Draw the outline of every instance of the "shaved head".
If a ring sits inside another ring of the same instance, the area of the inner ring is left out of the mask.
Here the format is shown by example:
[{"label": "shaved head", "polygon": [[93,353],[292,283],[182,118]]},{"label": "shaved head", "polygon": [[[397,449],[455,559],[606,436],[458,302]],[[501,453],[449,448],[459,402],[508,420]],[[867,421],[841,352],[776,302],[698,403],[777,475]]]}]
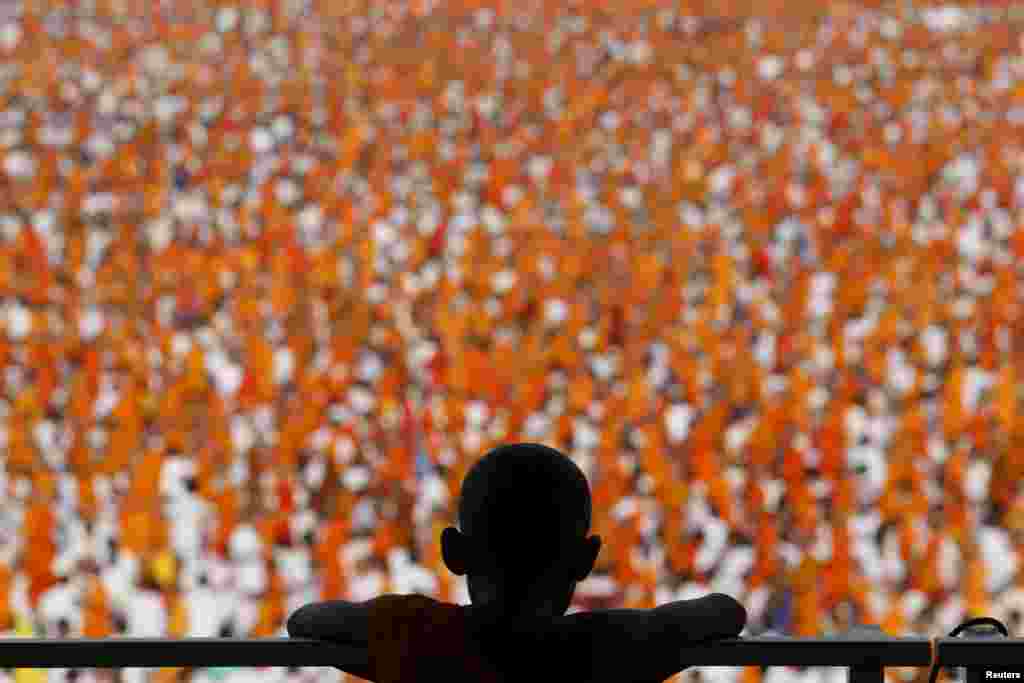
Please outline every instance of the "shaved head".
[{"label": "shaved head", "polygon": [[583,539],[590,528],[592,509],[590,490],[583,472],[567,455],[541,444],[523,443],[502,446],[490,451],[472,467],[464,480],[459,503],[459,521],[462,532],[472,538],[478,549],[499,566],[514,571],[546,567],[559,558],[563,547]]}]

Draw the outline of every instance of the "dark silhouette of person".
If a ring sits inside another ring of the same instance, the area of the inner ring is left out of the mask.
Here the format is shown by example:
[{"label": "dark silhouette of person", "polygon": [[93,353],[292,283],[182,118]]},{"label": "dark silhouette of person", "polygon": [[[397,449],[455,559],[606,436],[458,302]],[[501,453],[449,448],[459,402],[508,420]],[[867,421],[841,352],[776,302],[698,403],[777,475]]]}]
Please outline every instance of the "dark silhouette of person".
[{"label": "dark silhouette of person", "polygon": [[450,605],[422,595],[384,595],[358,604],[339,600],[306,604],[291,615],[286,625],[290,637],[320,639],[350,646],[356,660],[339,664],[337,668],[377,683],[407,683],[433,681],[492,683],[516,680],[652,683],[662,681],[692,665],[683,649],[708,640],[736,637],[746,625],[747,611],[734,598],[720,593],[664,604],[651,609],[604,609],[566,614],[577,584],[591,573],[601,548],[601,538],[588,535],[592,513],[590,488],[581,470],[563,452],[538,444],[522,443],[501,446],[489,452],[468,471],[460,493],[458,512],[460,529],[446,527],[440,538],[444,563],[455,575],[466,576],[472,605]]}]

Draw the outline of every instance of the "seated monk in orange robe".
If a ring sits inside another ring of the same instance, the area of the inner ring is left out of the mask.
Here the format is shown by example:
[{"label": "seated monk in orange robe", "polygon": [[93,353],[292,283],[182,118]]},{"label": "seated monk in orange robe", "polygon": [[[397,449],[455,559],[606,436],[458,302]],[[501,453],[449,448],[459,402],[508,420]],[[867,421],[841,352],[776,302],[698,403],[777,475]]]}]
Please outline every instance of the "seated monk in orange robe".
[{"label": "seated monk in orange robe", "polygon": [[588,535],[592,512],[589,486],[581,470],[562,452],[537,444],[512,444],[493,449],[467,472],[458,501],[460,530],[449,526],[440,534],[443,561],[454,574],[467,576],[471,605],[447,604],[422,595],[384,595],[358,604],[339,600],[306,604],[291,615],[286,626],[291,637],[320,639],[351,646],[356,656],[336,667],[377,683],[406,683],[433,681],[500,682],[537,677],[546,681],[662,681],[691,666],[685,648],[713,639],[736,637],[746,625],[746,610],[733,598],[719,593],[645,609],[603,609],[566,615],[577,583],[590,575],[601,548],[601,538]]}]

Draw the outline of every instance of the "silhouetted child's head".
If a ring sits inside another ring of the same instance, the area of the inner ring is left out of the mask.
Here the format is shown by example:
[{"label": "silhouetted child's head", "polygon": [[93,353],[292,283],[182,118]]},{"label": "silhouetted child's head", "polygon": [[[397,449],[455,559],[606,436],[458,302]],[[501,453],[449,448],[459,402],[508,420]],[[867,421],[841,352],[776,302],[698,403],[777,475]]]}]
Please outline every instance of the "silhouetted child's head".
[{"label": "silhouetted child's head", "polygon": [[600,537],[587,535],[591,521],[591,498],[588,484],[581,470],[563,453],[540,444],[514,444],[499,447],[488,453],[472,467],[463,482],[459,504],[459,529],[447,527],[441,537],[443,559],[455,575],[466,575],[471,599],[475,606],[486,606],[501,614],[554,616],[564,614],[569,607],[576,584],[591,572],[601,547]]}]

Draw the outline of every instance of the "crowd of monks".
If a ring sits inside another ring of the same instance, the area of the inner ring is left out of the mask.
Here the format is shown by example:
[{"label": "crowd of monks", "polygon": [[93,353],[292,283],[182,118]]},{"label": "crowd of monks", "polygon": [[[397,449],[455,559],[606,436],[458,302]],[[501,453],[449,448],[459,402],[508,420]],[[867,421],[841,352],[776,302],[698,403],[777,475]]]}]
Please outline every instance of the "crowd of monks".
[{"label": "crowd of monks", "polygon": [[[401,549],[442,600],[464,600],[464,587],[441,564],[437,535],[454,517],[460,481],[474,459],[499,442],[536,441],[559,447],[581,464],[594,490],[594,531],[606,540],[593,584],[582,584],[577,605],[650,606],[681,594],[725,588],[752,609],[749,630],[818,636],[861,620],[895,634],[940,634],[968,616],[998,615],[1016,629],[1024,602],[1024,317],[1020,292],[1024,251],[1024,16],[1002,3],[769,3],[752,14],[746,3],[364,0],[151,2],[38,0],[0,8],[0,377],[5,546],[0,568],[0,630],[56,635],[42,614],[47,595],[74,582],[81,595],[67,634],[93,638],[131,631],[103,563],[133,557],[136,586],[161,597],[168,636],[196,634],[185,577],[200,556],[232,566],[238,530],[255,531],[262,577],[246,637],[274,635],[302,600],[351,597],[360,576],[378,575],[377,593],[402,587],[392,560]],[[308,581],[292,580],[279,553],[304,557]],[[176,516],[179,498],[202,513]],[[86,549],[68,554],[69,533]]]}]

